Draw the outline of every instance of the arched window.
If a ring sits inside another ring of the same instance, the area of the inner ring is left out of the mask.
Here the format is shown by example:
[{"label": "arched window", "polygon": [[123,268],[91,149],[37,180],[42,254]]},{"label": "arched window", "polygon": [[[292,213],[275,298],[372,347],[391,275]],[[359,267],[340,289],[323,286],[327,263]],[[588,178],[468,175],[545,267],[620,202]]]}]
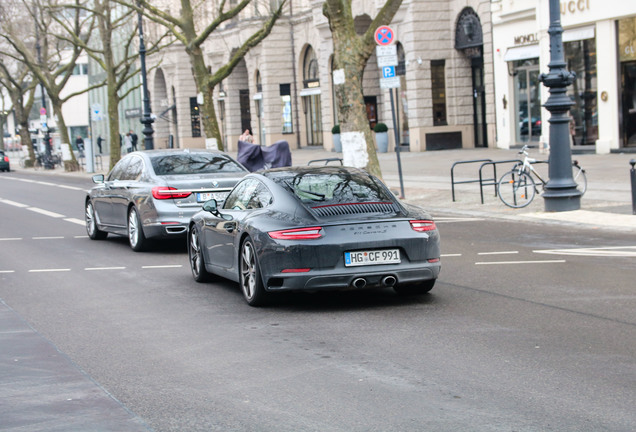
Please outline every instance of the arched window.
[{"label": "arched window", "polygon": [[303,82],[304,88],[320,87],[319,77],[318,62],[316,58],[314,50],[310,46],[306,51],[303,63]]}]

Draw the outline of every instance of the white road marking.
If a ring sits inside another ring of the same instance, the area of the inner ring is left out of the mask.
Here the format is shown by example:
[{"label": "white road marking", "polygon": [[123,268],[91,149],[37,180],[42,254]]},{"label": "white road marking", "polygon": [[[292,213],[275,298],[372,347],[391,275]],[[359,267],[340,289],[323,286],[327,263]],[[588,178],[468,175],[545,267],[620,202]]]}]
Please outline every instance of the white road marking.
[{"label": "white road marking", "polygon": [[53,183],[41,181],[37,181],[36,183],[38,184],[50,186],[60,186],[58,185]]},{"label": "white road marking", "polygon": [[2,202],[6,204],[22,208],[29,207],[28,205],[20,203],[15,202],[10,200],[4,199],[0,199],[0,202]]},{"label": "white road marking", "polygon": [[100,267],[86,268],[83,270],[90,271],[111,270],[122,270],[127,268],[122,266],[120,267]]},{"label": "white road marking", "polygon": [[33,240],[42,240],[59,239],[64,239],[64,236],[41,236],[39,237],[32,237]]},{"label": "white road marking", "polygon": [[496,252],[479,252],[478,255],[496,255],[513,254],[517,254],[520,252],[518,251],[500,251]]},{"label": "white road marking", "polygon": [[63,185],[55,185],[61,188],[63,188],[73,190],[83,191],[85,189],[83,188],[73,186]]},{"label": "white road marking", "polygon": [[69,268],[64,268],[66,269],[61,268],[59,269],[32,269],[28,271],[31,273],[50,272],[68,272],[72,270]]},{"label": "white road marking", "polygon": [[462,256],[461,252],[456,254],[441,254],[441,257],[458,257]]},{"label": "white road marking", "polygon": [[521,264],[540,264],[561,263],[565,263],[565,260],[537,260],[535,261],[510,261],[488,262],[476,262],[475,265],[500,265]]},{"label": "white road marking", "polygon": [[157,265],[153,266],[142,266],[142,269],[151,269],[170,268],[177,268],[184,267],[181,265]]},{"label": "white road marking", "polygon": [[69,222],[84,226],[86,221],[75,218],[65,218],[64,220],[68,222]]},{"label": "white road marking", "polygon": [[29,207],[26,209],[37,213],[38,213],[55,218],[65,218],[65,216],[61,214],[46,210],[35,207]]},{"label": "white road marking", "polygon": [[543,254],[570,255],[575,256],[609,257],[636,257],[636,246],[619,246],[615,247],[580,248],[566,249],[539,250],[535,250],[532,252]]},{"label": "white road marking", "polygon": [[75,239],[85,238],[89,238],[88,237],[87,235],[77,235],[79,236],[74,236]]},{"label": "white road marking", "polygon": [[7,241],[22,240],[22,238],[0,238],[0,241]]},{"label": "white road marking", "polygon": [[13,273],[16,271],[12,270],[0,270],[0,273]]}]

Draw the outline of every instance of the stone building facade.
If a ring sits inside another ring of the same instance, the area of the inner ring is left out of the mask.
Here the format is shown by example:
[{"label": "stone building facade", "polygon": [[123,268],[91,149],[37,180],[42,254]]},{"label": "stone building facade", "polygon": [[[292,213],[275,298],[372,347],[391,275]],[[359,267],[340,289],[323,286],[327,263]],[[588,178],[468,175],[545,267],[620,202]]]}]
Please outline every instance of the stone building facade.
[{"label": "stone building facade", "polygon": [[[369,60],[364,73],[364,92],[370,126],[380,122],[389,125],[390,149],[394,148],[395,127],[402,148],[412,151],[490,146],[495,142],[495,123],[490,0],[405,0],[390,26],[394,30],[399,63],[395,69],[400,81],[399,90],[385,89],[380,86],[381,72],[375,54]],[[322,0],[288,0],[285,12],[267,38],[249,53],[215,91],[216,110],[226,149],[231,152],[244,129],[250,128],[258,143],[268,145],[280,140],[288,141],[292,149],[315,147],[333,149],[332,126],[339,123],[333,89],[333,44],[327,19],[322,14]],[[158,116],[155,125],[155,147],[205,147],[207,142],[199,120],[198,103],[202,102],[193,78],[188,58],[182,46],[175,45],[162,53],[160,65],[148,77],[153,112]],[[214,33],[205,44],[204,51],[213,70],[224,65],[232,53],[261,23],[260,12],[267,13],[259,1],[245,9],[240,17]],[[355,21],[360,33],[366,30],[384,2],[380,0],[352,1]],[[200,11],[203,20],[212,11]]]}]

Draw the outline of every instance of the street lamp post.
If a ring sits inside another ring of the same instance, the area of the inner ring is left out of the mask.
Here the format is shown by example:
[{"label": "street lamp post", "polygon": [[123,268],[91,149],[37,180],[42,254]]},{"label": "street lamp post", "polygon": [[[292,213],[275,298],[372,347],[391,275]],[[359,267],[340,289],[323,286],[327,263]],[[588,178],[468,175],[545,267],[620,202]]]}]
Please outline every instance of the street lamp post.
[{"label": "street lamp post", "polygon": [[572,102],[566,93],[566,87],[572,83],[576,75],[567,70],[563,49],[562,35],[563,31],[560,21],[560,7],[559,0],[549,0],[550,25],[548,31],[550,38],[550,54],[549,73],[540,75],[539,79],[549,90],[550,95],[544,106],[550,113],[549,140],[550,147],[549,168],[549,180],[546,185],[544,194],[545,210],[549,212],[576,210],[580,208],[580,200],[582,193],[577,189],[577,185],[572,176],[572,162],[570,145],[569,126],[570,121],[569,110]]},{"label": "street lamp post", "polygon": [[[139,49],[142,79],[143,105],[143,115],[141,122],[144,126],[143,130],[144,138],[144,147],[146,150],[150,150],[154,148],[153,132],[152,124],[154,120],[151,115],[151,111],[147,83],[147,78],[145,58],[146,50],[144,40],[141,10],[138,10],[138,24],[140,44]],[[138,2],[137,5],[140,9],[141,6]]]},{"label": "street lamp post", "polygon": [[[45,90],[44,84],[40,83],[41,91],[41,103],[42,105],[40,113],[41,117],[41,124],[44,134],[45,154],[46,156],[43,161],[45,169],[53,169],[54,167],[52,163],[51,156],[52,153],[50,140],[50,136],[47,118]],[[42,65],[41,52],[41,47],[39,38],[38,26],[36,22],[36,48],[37,58],[39,65]]]}]

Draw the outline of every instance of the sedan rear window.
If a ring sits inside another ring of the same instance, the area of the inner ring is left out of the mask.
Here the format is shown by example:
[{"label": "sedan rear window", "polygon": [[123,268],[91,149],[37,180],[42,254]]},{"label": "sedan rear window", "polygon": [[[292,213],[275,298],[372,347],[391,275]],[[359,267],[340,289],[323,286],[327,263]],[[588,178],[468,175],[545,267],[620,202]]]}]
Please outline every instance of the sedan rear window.
[{"label": "sedan rear window", "polygon": [[181,175],[229,172],[246,172],[244,168],[233,160],[222,155],[201,153],[185,153],[181,154],[159,155],[151,157],[151,163],[156,174],[160,176],[165,175]]}]

